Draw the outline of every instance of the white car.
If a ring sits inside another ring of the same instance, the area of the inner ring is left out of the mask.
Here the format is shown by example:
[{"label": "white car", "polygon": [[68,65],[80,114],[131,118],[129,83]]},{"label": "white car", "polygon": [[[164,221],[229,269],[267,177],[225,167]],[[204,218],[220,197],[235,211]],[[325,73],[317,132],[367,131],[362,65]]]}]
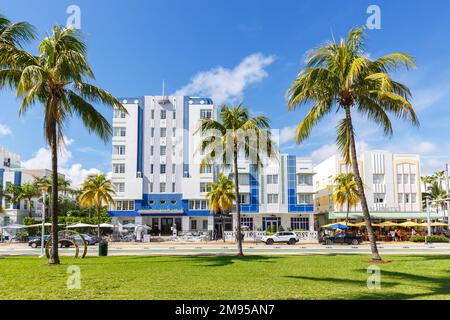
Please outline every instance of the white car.
[{"label": "white car", "polygon": [[298,241],[299,243],[299,238],[295,232],[278,232],[273,235],[269,236],[263,236],[260,240],[268,245],[271,245],[275,243],[286,243],[290,245],[295,245]]}]

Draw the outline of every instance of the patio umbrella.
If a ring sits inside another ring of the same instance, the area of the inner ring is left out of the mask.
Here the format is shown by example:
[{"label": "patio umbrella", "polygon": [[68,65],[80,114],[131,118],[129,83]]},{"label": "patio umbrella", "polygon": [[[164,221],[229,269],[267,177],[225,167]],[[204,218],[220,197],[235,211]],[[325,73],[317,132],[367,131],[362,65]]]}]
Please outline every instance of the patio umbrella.
[{"label": "patio umbrella", "polygon": [[334,223],[322,226],[321,227],[325,229],[329,229],[331,227],[338,225],[346,227],[345,229],[347,229],[349,227],[355,226],[354,224],[350,223],[342,222],[338,222],[340,223]]},{"label": "patio umbrella", "polygon": [[399,226],[399,224],[391,222],[392,221],[388,221],[378,224],[373,224],[373,226],[378,227],[384,228],[385,227],[394,227]]},{"label": "patio umbrella", "polygon": [[10,229],[15,230],[27,228],[27,226],[18,224],[12,224],[10,225],[1,227],[4,229]]},{"label": "patio umbrella", "polygon": [[359,223],[353,224],[354,227],[365,227],[365,222],[361,222]]},{"label": "patio umbrella", "polygon": [[92,225],[83,223],[79,223],[77,224],[72,225],[65,227],[68,228],[86,228],[90,227],[94,228],[98,226],[94,225]]},{"label": "patio umbrella", "polygon": [[414,222],[408,221],[410,222],[406,222],[399,224],[400,227],[404,227],[408,228],[417,227],[421,225],[419,224]]},{"label": "patio umbrella", "polygon": [[[43,225],[41,224],[33,224],[35,225],[30,225],[26,227],[28,228],[40,227]],[[50,223],[45,223],[44,225],[45,227],[49,227],[53,225]]]},{"label": "patio umbrella", "polygon": [[330,226],[326,229],[335,230],[339,229],[341,230],[345,230],[349,228],[349,227],[343,224],[337,223],[335,224]]},{"label": "patio umbrella", "polygon": [[122,226],[124,228],[134,228],[138,225],[131,223],[129,223]]},{"label": "patio umbrella", "polygon": [[100,223],[100,228],[114,228],[114,225],[106,223],[102,223],[101,225]]}]

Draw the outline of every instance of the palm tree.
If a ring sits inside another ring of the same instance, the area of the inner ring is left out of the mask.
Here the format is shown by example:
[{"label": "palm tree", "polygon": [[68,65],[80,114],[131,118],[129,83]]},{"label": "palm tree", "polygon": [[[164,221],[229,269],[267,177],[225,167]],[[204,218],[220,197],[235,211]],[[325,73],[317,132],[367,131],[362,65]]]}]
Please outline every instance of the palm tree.
[{"label": "palm tree", "polygon": [[333,202],[340,206],[342,208],[346,203],[346,223],[348,224],[350,208],[355,207],[360,200],[360,195],[354,174],[352,173],[342,173],[335,177],[334,182],[332,198],[333,198]]},{"label": "palm tree", "polygon": [[32,217],[32,199],[33,199],[40,196],[40,192],[36,183],[32,182],[27,182],[21,186],[21,191],[19,195],[19,200],[25,199],[28,201],[29,211],[29,217]]},{"label": "palm tree", "polygon": [[262,156],[272,157],[274,154],[274,143],[271,138],[270,130],[270,120],[262,116],[250,117],[248,110],[240,104],[234,107],[222,106],[220,113],[220,121],[209,119],[202,119],[198,130],[202,135],[202,140],[200,146],[201,151],[204,155],[201,166],[215,163],[219,163],[224,166],[229,166],[232,162],[236,199],[237,234],[238,244],[238,255],[243,256],[241,233],[242,233],[239,182],[238,156],[241,152],[249,159],[250,163],[256,166],[262,166]]},{"label": "palm tree", "polygon": [[438,214],[440,208],[445,210],[445,207],[447,195],[445,191],[442,187],[440,182],[438,180],[434,180],[429,186],[426,193],[424,194],[425,198],[427,198],[431,200],[435,203]]},{"label": "palm tree", "polygon": [[439,171],[434,174],[435,181],[436,179],[437,181],[438,182],[440,186],[444,186],[446,181],[445,181],[446,179],[446,175],[445,171]]},{"label": "palm tree", "polygon": [[109,123],[94,107],[91,103],[99,103],[126,111],[119,101],[106,91],[87,82],[94,77],[87,61],[86,52],[86,46],[79,32],[75,29],[55,26],[52,31],[42,42],[39,47],[39,57],[20,50],[7,49],[11,52],[0,59],[0,66],[5,66],[0,72],[0,88],[8,85],[16,89],[16,95],[22,99],[19,115],[23,115],[34,105],[39,101],[44,107],[44,134],[52,154],[52,202],[51,206],[52,222],[52,253],[49,261],[50,265],[59,264],[58,245],[58,206],[57,202],[58,196],[58,150],[63,140],[63,129],[73,115],[79,117],[90,132],[96,134],[105,142],[110,139],[112,130]]},{"label": "palm tree", "polygon": [[3,194],[8,201],[14,205],[16,205],[20,204],[20,195],[22,191],[21,185],[11,184],[13,183],[7,183],[5,190],[4,189]]},{"label": "palm tree", "polygon": [[425,176],[421,177],[421,180],[424,185],[425,192],[426,191],[428,190],[428,186],[433,183],[437,179],[433,176]]},{"label": "palm tree", "polygon": [[105,206],[111,205],[114,201],[112,197],[115,193],[111,180],[106,179],[106,174],[98,174],[96,175],[90,175],[87,179],[82,186],[82,193],[79,198],[81,205],[87,208],[95,207],[97,212],[98,222],[98,239],[100,240],[101,235],[100,228],[100,222],[102,210]]},{"label": "palm tree", "polygon": [[377,247],[363,185],[358,165],[354,129],[352,118],[352,114],[356,112],[373,121],[383,129],[384,133],[389,137],[394,133],[388,113],[400,118],[411,121],[415,125],[420,125],[410,101],[411,91],[403,84],[392,80],[389,73],[398,69],[403,66],[407,69],[415,66],[413,58],[405,53],[395,53],[386,55],[375,60],[370,59],[364,49],[365,35],[364,28],[352,29],[346,39],[341,39],[339,43],[329,42],[312,51],[307,57],[304,70],[300,72],[288,93],[289,112],[300,106],[311,103],[313,105],[297,128],[296,133],[296,142],[300,143],[307,138],[318,121],[333,111],[344,113],[344,118],[337,124],[337,145],[347,164],[351,164],[361,198],[361,203],[365,222],[371,245],[372,257],[374,261],[381,261]]},{"label": "palm tree", "polygon": [[33,26],[26,22],[13,23],[8,19],[4,16],[0,14],[0,44],[4,45],[5,47],[9,46],[18,47],[22,47],[23,44],[35,38],[35,31]]},{"label": "palm tree", "polygon": [[233,208],[233,203],[236,199],[234,187],[232,180],[228,178],[222,173],[220,173],[217,182],[209,183],[208,187],[212,190],[207,193],[206,199],[207,197],[210,207],[210,211],[214,214],[218,214],[221,216],[222,228],[222,238],[225,243],[224,228],[224,217],[226,213],[230,212]]}]

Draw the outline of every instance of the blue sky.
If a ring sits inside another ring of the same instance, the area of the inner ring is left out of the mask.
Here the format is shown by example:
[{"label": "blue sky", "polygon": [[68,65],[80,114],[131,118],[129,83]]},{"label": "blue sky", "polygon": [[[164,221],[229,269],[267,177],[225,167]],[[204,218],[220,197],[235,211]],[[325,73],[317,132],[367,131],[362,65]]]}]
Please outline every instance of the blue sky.
[{"label": "blue sky", "polygon": [[[372,57],[398,51],[407,52],[416,58],[418,67],[416,71],[399,73],[395,77],[411,87],[421,124],[421,128],[412,128],[401,122],[395,120],[395,136],[391,139],[385,138],[373,124],[357,117],[359,148],[383,148],[398,152],[421,153],[423,160],[423,171],[427,173],[442,167],[445,162],[450,162],[450,112],[449,58],[450,48],[450,3],[446,0],[428,2],[420,1],[374,1],[352,0],[339,1],[257,0],[159,0],[97,1],[55,0],[0,0],[0,12],[14,21],[26,20],[37,27],[41,39],[54,23],[65,24],[68,17],[66,10],[69,5],[75,4],[81,8],[81,28],[85,35],[89,48],[89,59],[97,79],[96,83],[119,97],[161,94],[161,81],[166,80],[166,90],[171,93],[180,92],[194,95],[208,94],[221,101],[242,101],[254,114],[264,114],[272,120],[272,127],[282,130],[283,150],[296,155],[311,156],[317,162],[334,152],[334,126],[338,116],[332,115],[320,123],[309,140],[297,147],[292,141],[293,131],[304,115],[304,111],[287,112],[285,93],[300,70],[306,52],[324,41],[344,36],[351,27],[364,25],[368,17],[367,8],[371,3],[381,7],[381,30],[369,30],[367,49]],[[42,127],[42,107],[37,105],[24,117],[18,118],[18,105],[13,92],[0,92],[0,144],[20,154],[28,166],[46,163],[43,159],[47,156]],[[67,127],[68,147],[61,160],[63,168],[75,181],[87,172],[98,170],[110,172],[110,146],[89,135],[76,119]],[[99,106],[109,119],[112,113]]]}]

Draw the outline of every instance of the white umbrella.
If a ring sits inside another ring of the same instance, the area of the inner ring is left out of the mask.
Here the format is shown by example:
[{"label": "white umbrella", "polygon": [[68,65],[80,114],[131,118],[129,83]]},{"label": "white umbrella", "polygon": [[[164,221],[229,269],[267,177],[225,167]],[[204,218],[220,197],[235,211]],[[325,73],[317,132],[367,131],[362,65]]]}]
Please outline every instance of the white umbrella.
[{"label": "white umbrella", "polygon": [[27,228],[27,226],[18,224],[10,224],[12,225],[4,226],[1,228],[8,229],[14,229],[14,230]]},{"label": "white umbrella", "polygon": [[100,228],[114,228],[115,226],[111,224],[106,223],[102,223],[101,225],[100,223]]},{"label": "white umbrella", "polygon": [[[31,225],[27,226],[27,228],[40,227],[43,225],[41,224],[33,224],[35,225]],[[46,223],[45,222],[44,226],[48,227],[53,225],[50,223]]]},{"label": "white umbrella", "polygon": [[134,228],[138,225],[131,223],[129,223],[122,226],[124,228]]},{"label": "white umbrella", "polygon": [[90,227],[94,228],[98,226],[94,225],[92,225],[83,223],[79,223],[77,224],[72,225],[65,227],[68,228],[86,228]]}]

